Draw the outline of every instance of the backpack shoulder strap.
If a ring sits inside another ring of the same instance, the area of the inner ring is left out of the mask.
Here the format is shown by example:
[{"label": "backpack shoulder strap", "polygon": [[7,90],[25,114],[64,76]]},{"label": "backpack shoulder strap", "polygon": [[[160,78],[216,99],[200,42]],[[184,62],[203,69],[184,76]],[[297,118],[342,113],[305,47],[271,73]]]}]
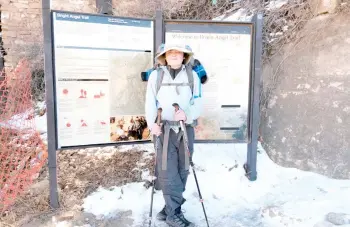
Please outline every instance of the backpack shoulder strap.
[{"label": "backpack shoulder strap", "polygon": [[188,77],[188,82],[192,93],[193,95],[194,82],[192,65],[190,64],[188,64],[184,67],[186,68],[186,72]]},{"label": "backpack shoulder strap", "polygon": [[[192,93],[193,95],[194,85],[193,70],[191,65],[189,64],[188,63],[185,67],[186,69],[186,73],[188,78],[188,82]],[[157,74],[156,91],[156,95],[157,95],[159,91],[161,86],[162,86],[162,83],[164,75],[164,70],[162,68],[158,67],[157,70]]]},{"label": "backpack shoulder strap", "polygon": [[158,90],[159,91],[162,84],[163,79],[164,75],[164,72],[162,68],[158,67],[157,70],[157,75],[156,90],[156,95],[158,94]]}]

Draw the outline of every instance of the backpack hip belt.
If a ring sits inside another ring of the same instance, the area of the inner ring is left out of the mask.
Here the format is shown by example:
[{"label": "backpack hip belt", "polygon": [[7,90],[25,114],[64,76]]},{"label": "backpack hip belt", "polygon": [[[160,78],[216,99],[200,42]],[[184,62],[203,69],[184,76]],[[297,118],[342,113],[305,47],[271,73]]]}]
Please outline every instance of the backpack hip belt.
[{"label": "backpack hip belt", "polygon": [[[169,137],[169,134],[172,126],[176,126],[180,127],[180,122],[176,121],[170,121],[164,120],[160,122],[162,122],[164,126],[164,136],[162,150],[162,169],[164,172],[167,168],[167,161]],[[197,124],[197,120],[194,120],[192,124],[185,124],[185,128],[187,126],[195,127]],[[180,140],[183,136],[184,131],[180,131],[178,137],[178,143]],[[187,171],[189,167],[189,163],[187,158],[185,164],[185,168]],[[185,154],[185,158],[186,156],[188,159],[186,149],[184,149]]]},{"label": "backpack hip belt", "polygon": [[[180,122],[176,121],[172,121],[164,120],[160,122],[164,123],[162,124],[164,125],[169,124],[167,125],[173,126],[180,127]],[[185,126],[196,127],[198,124],[198,120],[196,119],[197,120],[192,120],[194,121],[190,124],[187,124],[186,122]]]}]

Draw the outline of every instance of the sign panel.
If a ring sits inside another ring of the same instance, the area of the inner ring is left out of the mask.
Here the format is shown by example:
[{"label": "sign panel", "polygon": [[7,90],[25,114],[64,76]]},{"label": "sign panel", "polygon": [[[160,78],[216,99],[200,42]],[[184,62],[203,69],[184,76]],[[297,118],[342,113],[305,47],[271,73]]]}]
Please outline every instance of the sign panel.
[{"label": "sign panel", "polygon": [[194,50],[194,58],[199,60],[207,71],[208,81],[202,85],[202,95],[204,106],[204,111],[202,116],[199,120],[199,126],[196,132],[196,140],[235,141],[246,142],[248,137],[247,132],[248,124],[251,68],[253,32],[253,24],[217,22],[175,21],[167,21],[165,24],[165,43],[181,43],[189,45]]},{"label": "sign panel", "polygon": [[58,148],[73,146],[95,145],[113,143],[120,141],[127,141],[150,140],[150,134],[144,116],[144,98],[147,85],[138,79],[141,72],[153,67],[154,34],[154,24],[152,20],[120,18],[103,15],[95,15],[58,11],[54,11],[52,15],[53,23],[54,76],[55,82],[56,102],[57,138]]}]

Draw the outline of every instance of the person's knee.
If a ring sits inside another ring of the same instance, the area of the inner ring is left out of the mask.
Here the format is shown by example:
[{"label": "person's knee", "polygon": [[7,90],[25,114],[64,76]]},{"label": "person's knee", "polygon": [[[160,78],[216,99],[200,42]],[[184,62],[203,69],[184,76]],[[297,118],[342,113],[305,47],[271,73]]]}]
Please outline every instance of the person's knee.
[{"label": "person's knee", "polygon": [[178,170],[172,168],[168,168],[171,166],[168,166],[166,170],[162,170],[158,171],[158,178],[161,183],[165,186],[173,187],[172,186],[179,184],[178,177],[179,179],[179,174]]},{"label": "person's knee", "polygon": [[178,178],[180,177],[174,178],[164,178],[161,177],[157,179],[159,179],[159,183],[161,186],[164,194],[173,194],[175,190],[176,191],[182,191],[180,190],[182,187],[182,181]]}]

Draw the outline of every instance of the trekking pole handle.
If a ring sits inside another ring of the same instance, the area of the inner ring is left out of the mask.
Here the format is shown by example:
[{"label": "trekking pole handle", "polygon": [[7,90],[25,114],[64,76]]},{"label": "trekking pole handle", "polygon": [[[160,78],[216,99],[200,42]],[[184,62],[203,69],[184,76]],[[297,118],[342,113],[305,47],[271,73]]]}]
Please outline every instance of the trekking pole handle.
[{"label": "trekking pole handle", "polygon": [[[177,112],[179,109],[180,108],[178,104],[177,103],[173,103],[173,107],[175,108],[175,112]],[[184,129],[184,122],[182,121],[180,121],[180,126],[183,131]]]},{"label": "trekking pole handle", "polygon": [[[188,144],[188,142],[187,131],[183,120],[181,120],[180,123],[180,127],[183,132],[184,132],[184,136],[185,144]],[[188,148],[188,145],[187,146],[187,150],[186,148],[189,158],[191,164],[192,162],[192,160],[190,152]],[[173,104],[173,105],[175,109],[175,111],[176,113],[179,109],[179,105],[176,103]]]},{"label": "trekking pole handle", "polygon": [[175,108],[175,112],[177,112],[179,109],[179,105],[177,103],[173,103],[173,107]]}]

